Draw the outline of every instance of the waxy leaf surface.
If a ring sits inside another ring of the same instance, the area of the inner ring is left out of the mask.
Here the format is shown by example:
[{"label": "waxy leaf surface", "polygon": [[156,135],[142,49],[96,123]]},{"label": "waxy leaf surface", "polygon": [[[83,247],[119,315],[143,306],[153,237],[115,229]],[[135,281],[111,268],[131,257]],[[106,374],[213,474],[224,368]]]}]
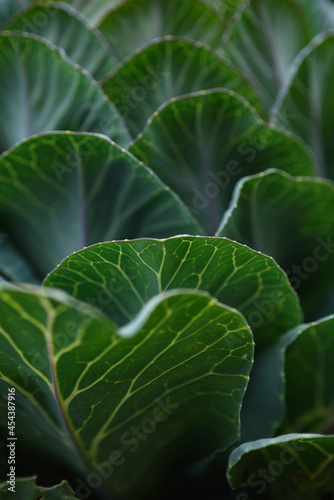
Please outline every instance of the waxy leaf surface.
[{"label": "waxy leaf surface", "polygon": [[128,241],[117,241],[95,245],[73,254],[58,266],[45,280],[45,285],[63,289],[79,299],[93,304],[100,308],[118,324],[122,325],[133,318],[150,298],[163,291],[176,288],[196,288],[208,292],[221,302],[238,309],[245,317],[252,328],[258,348],[274,343],[285,331],[300,323],[301,315],[297,298],[285,275],[272,259],[248,248],[226,239],[203,237],[181,236],[163,240],[143,239]]},{"label": "waxy leaf surface", "polygon": [[[128,492],[137,486],[141,492],[163,474],[163,470],[176,455],[185,455],[189,462],[226,449],[239,438],[239,413],[253,359],[253,338],[250,329],[242,315],[235,310],[221,304],[206,293],[176,290],[160,294],[145,304],[133,321],[119,328],[96,309],[55,290],[35,288],[18,290],[2,285],[0,289],[0,349],[2,361],[0,371],[0,388],[3,400],[15,387],[16,418],[16,434],[19,439],[34,447],[39,443],[39,451],[60,460],[84,478],[85,465],[93,471],[114,464],[113,472],[103,480],[104,498],[112,498],[112,491]],[[1,428],[7,427],[6,413],[1,412]],[[203,440],[196,440],[198,435],[206,436]]]},{"label": "waxy leaf surface", "polygon": [[115,108],[89,74],[74,66],[64,53],[45,40],[33,34],[20,34],[7,31],[0,33],[0,71],[2,76],[0,80],[0,152],[7,150],[23,139],[40,132],[55,130],[67,130],[103,133],[122,146],[128,145],[129,137],[124,124]]},{"label": "waxy leaf surface", "polygon": [[[31,266],[31,271],[41,279],[63,259],[73,252],[87,245],[116,238],[155,237],[166,237],[182,232],[196,233],[201,230],[180,200],[148,169],[127,152],[103,136],[91,134],[53,133],[38,136],[23,142],[0,158],[0,226],[6,238]],[[9,262],[13,258],[4,256],[0,264],[0,268],[15,279],[21,281],[26,279],[25,274],[18,274]]]},{"label": "waxy leaf surface", "polygon": [[265,439],[246,443],[235,449],[230,456],[228,472],[229,481],[233,489],[249,484],[249,495],[268,493],[273,500],[280,500],[284,498],[319,498],[326,493],[334,492],[332,480],[334,471],[334,436],[324,436],[317,434],[288,434],[271,439]]},{"label": "waxy leaf surface", "polygon": [[316,157],[317,174],[322,177],[327,177],[334,180],[334,143],[332,139],[332,131],[334,124],[334,95],[332,91],[334,84],[334,35],[332,30],[315,38],[302,52],[296,61],[292,72],[277,101],[273,114],[273,121],[301,137],[312,149]]},{"label": "waxy leaf surface", "polygon": [[90,27],[84,17],[79,15],[74,9],[64,4],[49,6],[30,6],[24,11],[19,13],[10,23],[6,25],[6,29],[22,31],[35,34],[46,39],[53,44],[64,49],[68,57],[84,68],[92,75],[95,80],[100,79],[115,68],[115,58],[112,57],[112,53],[107,47],[107,43],[102,34],[95,28]]},{"label": "waxy leaf surface", "polygon": [[224,54],[252,80],[261,93],[265,105],[269,110],[275,101],[277,94],[282,87],[288,75],[289,69],[296,56],[310,40],[307,34],[306,16],[304,10],[295,0],[251,0],[243,11],[240,20],[235,23],[227,43],[224,47]]},{"label": "waxy leaf surface", "polygon": [[154,171],[169,186],[177,193],[204,227],[208,234],[215,234],[225,210],[228,208],[234,187],[238,180],[246,175],[250,175],[275,167],[294,175],[313,175],[313,161],[301,143],[289,135],[270,127],[261,121],[257,113],[246,101],[231,91],[210,90],[195,93],[185,97],[173,99],[159,109],[148,122],[147,126],[131,146],[129,150]]},{"label": "waxy leaf surface", "polygon": [[241,95],[261,113],[262,105],[258,96],[247,80],[228,62],[216,55],[213,50],[198,43],[170,37],[166,37],[138,51],[131,57],[126,59],[114,72],[101,82],[104,91],[116,106],[134,137],[142,130],[148,119],[160,105],[175,97],[206,89],[219,88],[227,88],[236,92]]},{"label": "waxy leaf surface", "polygon": [[119,60],[123,59],[155,39],[168,35],[181,36],[216,48],[220,45],[224,27],[222,14],[216,9],[207,3],[197,0],[183,0],[181,4],[178,0],[130,0],[122,3],[114,9],[110,10],[100,22],[98,26],[107,39],[109,43]]},{"label": "waxy leaf surface", "polygon": [[308,319],[315,319],[334,312],[333,305],[334,271],[334,182],[308,178],[296,178],[279,171],[269,171],[241,180],[236,188],[230,208],[225,214],[217,234],[236,240],[266,254],[271,255],[287,273],[292,284],[300,296],[303,309]]}]

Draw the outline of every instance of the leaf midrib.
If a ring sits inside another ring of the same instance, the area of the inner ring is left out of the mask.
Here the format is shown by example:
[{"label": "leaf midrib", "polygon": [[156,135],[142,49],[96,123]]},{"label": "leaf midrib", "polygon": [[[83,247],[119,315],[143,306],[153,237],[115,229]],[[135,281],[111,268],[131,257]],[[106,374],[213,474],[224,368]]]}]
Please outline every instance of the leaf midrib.
[{"label": "leaf midrib", "polygon": [[78,458],[80,468],[85,470],[88,474],[91,470],[89,464],[82,452],[77,441],[78,437],[74,433],[69,422],[68,421],[62,407],[61,398],[58,387],[58,383],[54,361],[54,351],[51,333],[53,330],[54,323],[56,319],[56,314],[54,310],[50,308],[49,304],[47,299],[41,299],[42,302],[47,313],[46,333],[45,338],[49,360],[53,389],[54,398],[58,408],[60,417],[63,423]]}]

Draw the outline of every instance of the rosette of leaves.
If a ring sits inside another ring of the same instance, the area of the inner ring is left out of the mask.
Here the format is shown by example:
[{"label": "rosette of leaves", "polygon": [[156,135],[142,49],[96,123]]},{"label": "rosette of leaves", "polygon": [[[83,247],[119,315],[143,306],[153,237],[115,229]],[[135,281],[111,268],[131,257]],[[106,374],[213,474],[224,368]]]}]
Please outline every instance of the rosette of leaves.
[{"label": "rosette of leaves", "polygon": [[[1,350],[3,354],[1,386],[4,393],[12,386],[16,391],[17,420],[15,430],[28,452],[34,441],[44,435],[36,461],[43,460],[43,455],[64,462],[75,477],[77,494],[85,486],[106,495],[120,494],[129,498],[134,494],[145,499],[156,485],[166,482],[166,471],[180,455],[183,469],[195,462],[225,451],[239,439],[241,406],[253,360],[254,341],[249,323],[254,323],[253,330],[257,349],[262,350],[276,342],[288,328],[298,325],[302,317],[297,298],[284,273],[272,259],[229,240],[217,238],[180,236],[164,240],[142,239],[98,244],[73,254],[46,278],[43,288],[3,284],[1,288]],[[274,311],[269,317],[263,314],[262,321],[258,323],[259,307],[272,302]],[[192,441],[198,434],[203,437],[197,444]],[[76,289],[70,289],[75,275]]]},{"label": "rosette of leaves", "polygon": [[[270,499],[328,499],[334,492],[333,382],[334,244],[333,126],[334,10],[330,0],[78,0],[66,1],[4,0],[0,4],[0,348],[1,433],[17,436],[16,482],[16,494],[24,499],[80,498],[149,500],[155,498],[229,499],[248,500],[258,495]],[[7,389],[15,389],[16,419],[7,419]],[[5,453],[1,454],[1,480],[5,481],[9,465]],[[12,495],[6,482],[0,484],[0,499]]]}]

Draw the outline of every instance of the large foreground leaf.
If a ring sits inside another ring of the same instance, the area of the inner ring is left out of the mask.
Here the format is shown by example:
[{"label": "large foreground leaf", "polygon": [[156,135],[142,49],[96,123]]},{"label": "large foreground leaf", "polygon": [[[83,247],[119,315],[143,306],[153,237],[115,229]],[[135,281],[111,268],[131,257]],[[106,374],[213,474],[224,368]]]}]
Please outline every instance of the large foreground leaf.
[{"label": "large foreground leaf", "polygon": [[302,52],[291,73],[289,80],[283,89],[274,111],[274,122],[287,128],[302,138],[312,149],[316,155],[318,174],[323,177],[334,179],[334,143],[332,139],[332,131],[334,124],[334,96],[331,90],[334,85],[334,35],[332,30],[329,34],[320,35]]},{"label": "large foreground leaf", "polygon": [[197,288],[208,292],[220,301],[238,309],[243,314],[254,331],[257,348],[274,343],[286,330],[300,323],[301,317],[297,298],[289,284],[286,276],[272,259],[229,240],[216,238],[183,236],[162,240],[145,239],[130,241],[118,241],[96,245],[78,252],[69,257],[52,273],[45,279],[45,285],[61,288],[83,301],[89,302],[99,307],[116,322],[121,325],[132,319],[140,310],[143,304],[153,296],[161,291],[178,288]]},{"label": "large foreground leaf", "polygon": [[174,97],[202,90],[222,87],[230,89],[240,94],[261,112],[262,106],[256,93],[245,78],[225,60],[219,57],[210,49],[197,43],[175,38],[167,37],[156,42],[141,50],[137,51],[133,57],[127,60],[102,82],[103,89],[116,106],[123,117],[133,136],[141,132],[147,120],[159,106]]},{"label": "large foreground leaf", "polygon": [[1,500],[10,500],[13,498],[28,500],[75,500],[79,497],[75,496],[71,487],[64,480],[61,484],[51,487],[44,487],[36,485],[36,477],[32,477],[30,478],[17,478],[15,481],[14,498],[13,495],[13,490],[9,491],[10,484],[6,482],[0,484],[0,496]]},{"label": "large foreground leaf", "polygon": [[65,4],[56,4],[49,6],[31,6],[13,19],[10,23],[6,25],[6,29],[23,31],[35,34],[47,39],[55,45],[64,49],[68,57],[89,71],[90,74],[97,80],[103,77],[115,68],[115,62],[104,38],[95,27],[94,29],[88,24],[84,17],[78,15],[76,11]]},{"label": "large foreground leaf", "polygon": [[[136,498],[144,496],[147,487],[159,479],[171,459],[180,456],[185,457],[184,464],[226,448],[238,439],[240,408],[252,363],[253,341],[251,332],[244,318],[236,311],[219,303],[207,294],[191,291],[172,291],[159,295],[146,303],[134,321],[119,329],[96,309],[76,301],[62,292],[47,289],[15,290],[1,286],[0,291],[0,349],[2,358],[0,384],[3,400],[7,395],[9,388],[15,388],[16,418],[16,435],[33,448],[39,443],[40,452],[57,457],[84,475],[83,463],[98,475],[107,499],[112,498],[112,491],[129,492],[129,498],[133,498],[133,488],[137,487]],[[96,486],[93,476],[87,475],[85,481]],[[1,425],[7,427],[7,419],[3,411]]]},{"label": "large foreground leaf", "polygon": [[333,362],[334,356],[334,315],[315,323],[296,328],[294,333],[295,341],[287,348],[285,369],[286,377],[286,416],[280,431],[284,433],[293,432],[308,432],[326,434],[334,434],[334,366]]},{"label": "large foreground leaf", "polygon": [[234,26],[228,42],[224,48],[224,54],[246,74],[250,77],[262,94],[264,104],[269,109],[274,102],[278,92],[286,80],[289,68],[296,56],[308,42],[306,17],[303,8],[296,2],[292,0],[252,0],[243,12],[240,20]]},{"label": "large foreground leaf", "polygon": [[106,97],[96,83],[88,74],[84,74],[80,68],[75,66],[66,56],[55,47],[35,35],[29,34],[17,34],[10,32],[0,32],[0,71],[2,76],[0,80],[0,152],[7,150],[19,141],[34,134],[45,131],[58,130],[66,130],[96,132],[105,134],[121,145],[128,145],[128,134],[118,113],[112,104]]},{"label": "large foreground leaf", "polygon": [[281,500],[285,498],[316,499],[327,498],[320,495],[327,493],[334,493],[334,488],[332,480],[334,472],[334,436],[323,436],[316,434],[289,434],[272,439],[265,439],[244,444],[233,451],[230,457],[228,475],[231,486],[235,489],[239,487],[249,485],[249,497],[247,493],[243,493],[243,500],[251,498],[255,495],[261,495],[266,492],[266,497],[275,500]]},{"label": "large foreground leaf", "polygon": [[314,319],[334,312],[332,296],[334,284],[334,186],[333,182],[304,178],[294,178],[276,170],[241,180],[236,189],[230,208],[226,213],[217,234],[236,240],[255,249],[272,256],[287,273],[292,284],[300,296],[303,308],[308,318]]},{"label": "large foreground leaf", "polygon": [[[30,263],[37,275],[42,278],[65,257],[86,245],[117,238],[133,238],[143,236],[164,237],[183,232],[197,233],[199,229],[180,200],[145,167],[129,154],[104,137],[92,134],[53,133],[41,135],[22,143],[0,158],[0,204],[1,226],[7,237]],[[15,270],[5,264],[6,272],[17,278]],[[18,279],[26,278],[22,273]]]},{"label": "large foreground leaf", "polygon": [[229,91],[212,90],[195,93],[185,97],[174,99],[158,110],[149,121],[147,127],[130,148],[131,152],[156,172],[158,176],[178,194],[205,228],[208,234],[214,234],[230,201],[234,186],[240,178],[275,167],[288,172],[293,175],[312,175],[312,161],[308,153],[301,144],[289,136],[264,124],[253,108],[239,96]]},{"label": "large foreground leaf", "polygon": [[108,40],[112,48],[120,60],[146,45],[154,39],[169,35],[182,36],[197,41],[215,48],[219,46],[224,29],[221,13],[210,5],[199,0],[152,0],[127,0],[114,9],[110,10],[99,24],[99,28]]}]

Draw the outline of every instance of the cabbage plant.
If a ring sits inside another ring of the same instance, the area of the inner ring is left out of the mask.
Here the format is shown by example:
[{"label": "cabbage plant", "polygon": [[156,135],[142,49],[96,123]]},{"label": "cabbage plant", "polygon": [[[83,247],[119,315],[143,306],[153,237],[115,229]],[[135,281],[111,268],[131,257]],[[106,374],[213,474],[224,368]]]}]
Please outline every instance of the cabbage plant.
[{"label": "cabbage plant", "polygon": [[155,499],[240,500],[328,500],[334,496],[334,151],[334,4],[329,0],[77,0],[66,1],[2,0],[0,6],[0,424],[2,439],[0,498],[26,500],[151,500]]}]

